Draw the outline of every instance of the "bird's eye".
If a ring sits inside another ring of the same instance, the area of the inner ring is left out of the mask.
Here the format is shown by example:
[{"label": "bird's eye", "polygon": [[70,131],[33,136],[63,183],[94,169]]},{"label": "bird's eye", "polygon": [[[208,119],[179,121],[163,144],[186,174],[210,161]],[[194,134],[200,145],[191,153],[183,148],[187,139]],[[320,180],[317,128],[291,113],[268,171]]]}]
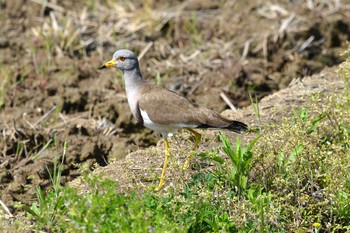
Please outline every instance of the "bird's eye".
[{"label": "bird's eye", "polygon": [[118,61],[119,60],[122,61],[122,62],[126,60],[126,58],[124,57],[119,57]]}]

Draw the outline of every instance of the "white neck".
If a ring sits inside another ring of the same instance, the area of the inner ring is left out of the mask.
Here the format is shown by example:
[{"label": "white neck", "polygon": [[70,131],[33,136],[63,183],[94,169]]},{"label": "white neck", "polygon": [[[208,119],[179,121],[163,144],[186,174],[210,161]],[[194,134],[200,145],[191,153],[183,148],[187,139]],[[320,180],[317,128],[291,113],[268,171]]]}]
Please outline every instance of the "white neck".
[{"label": "white neck", "polygon": [[142,86],[148,82],[142,77],[142,76],[138,68],[136,68],[132,70],[124,70],[123,72],[124,76],[126,93],[130,109],[134,117],[138,117],[136,116],[138,111],[137,107],[137,103],[140,99],[141,95]]}]

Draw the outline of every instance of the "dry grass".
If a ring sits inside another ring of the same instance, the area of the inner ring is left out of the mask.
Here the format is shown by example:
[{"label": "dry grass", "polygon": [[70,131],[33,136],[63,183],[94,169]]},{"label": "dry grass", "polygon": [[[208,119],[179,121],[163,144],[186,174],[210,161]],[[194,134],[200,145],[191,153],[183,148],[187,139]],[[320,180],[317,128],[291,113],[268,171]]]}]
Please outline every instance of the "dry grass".
[{"label": "dry grass", "polygon": [[[115,3],[106,1],[108,3],[100,2],[95,4],[96,8],[91,12],[89,8],[84,7],[78,12],[67,9],[51,4],[52,11],[50,11],[49,16],[40,18],[41,23],[31,29],[34,36],[42,43],[50,48],[49,55],[53,52],[62,57],[65,52],[78,55],[88,53],[96,49],[101,57],[110,56],[112,52],[118,48],[126,47],[140,52],[149,45],[147,41],[151,40],[153,47],[147,56],[147,66],[154,67],[150,74],[155,74],[158,70],[161,76],[169,76],[168,70],[188,75],[191,80],[190,70],[194,70],[195,75],[200,77],[211,71],[217,71],[227,59],[239,59],[242,66],[246,66],[249,60],[247,54],[254,54],[268,66],[272,53],[283,48],[287,56],[294,56],[321,42],[314,35],[302,36],[295,40],[288,41],[286,37],[290,35],[304,34],[310,27],[305,11],[317,18],[325,18],[337,13],[347,14],[348,5],[339,1],[308,1],[301,3],[281,4],[261,3],[253,13],[258,21],[257,25],[239,24],[241,15],[225,10],[239,8],[240,2],[228,1],[220,5],[206,3],[186,1],[180,4],[157,6],[151,1],[145,1],[142,5],[122,2]],[[250,34],[250,38],[237,36],[244,29],[246,34]],[[252,8],[246,8],[243,12],[249,12]]]}]

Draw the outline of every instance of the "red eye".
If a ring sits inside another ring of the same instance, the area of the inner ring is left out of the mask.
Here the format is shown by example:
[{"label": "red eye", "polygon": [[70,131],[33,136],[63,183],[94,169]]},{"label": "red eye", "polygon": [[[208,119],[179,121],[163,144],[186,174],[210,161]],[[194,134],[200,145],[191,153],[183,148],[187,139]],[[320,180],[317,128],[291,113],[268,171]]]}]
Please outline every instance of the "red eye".
[{"label": "red eye", "polygon": [[126,60],[126,58],[124,57],[119,57],[118,60],[122,61],[122,62]]}]

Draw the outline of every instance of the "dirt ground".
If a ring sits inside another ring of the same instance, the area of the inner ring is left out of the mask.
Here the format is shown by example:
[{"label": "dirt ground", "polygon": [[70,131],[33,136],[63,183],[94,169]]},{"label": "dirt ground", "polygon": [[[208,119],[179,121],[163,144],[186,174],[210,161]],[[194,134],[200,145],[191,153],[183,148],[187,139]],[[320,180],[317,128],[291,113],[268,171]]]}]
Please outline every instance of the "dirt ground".
[{"label": "dirt ground", "polygon": [[140,61],[144,76],[153,82],[178,92],[198,103],[220,112],[232,106],[242,108],[250,105],[249,92],[260,99],[288,86],[291,81],[321,72],[325,67],[339,64],[342,60],[340,53],[346,46],[346,41],[350,39],[350,3],[345,1],[288,1],[281,3],[270,1],[209,1],[205,0],[169,1],[114,1],[49,1],[45,4],[35,0],[0,0],[0,18],[2,22],[0,35],[0,198],[13,212],[12,203],[16,201],[29,204],[34,200],[35,187],[39,185],[44,188],[50,187],[49,171],[54,159],[62,159],[63,143],[68,142],[64,160],[62,183],[69,181],[79,176],[79,167],[84,166],[93,169],[94,165],[106,166],[110,161],[122,159],[131,152],[154,145],[160,139],[133,119],[127,104],[120,73],[114,70],[99,72],[96,67],[110,59],[114,51],[120,48],[128,48],[143,56]]}]

